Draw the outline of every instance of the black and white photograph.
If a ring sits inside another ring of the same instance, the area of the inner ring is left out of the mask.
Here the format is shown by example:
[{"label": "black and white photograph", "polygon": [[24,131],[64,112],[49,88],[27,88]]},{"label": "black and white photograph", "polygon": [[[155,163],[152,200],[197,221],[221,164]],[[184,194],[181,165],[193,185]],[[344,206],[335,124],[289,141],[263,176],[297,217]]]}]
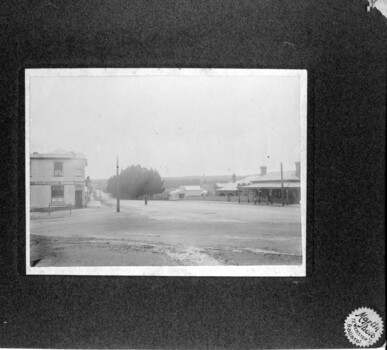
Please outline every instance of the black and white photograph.
[{"label": "black and white photograph", "polygon": [[1,50],[0,108],[1,160],[0,349],[327,349],[384,348],[386,323],[385,292],[385,226],[386,56],[387,0],[318,1],[314,0],[249,1],[243,0],[171,0],[23,1],[0,2]]},{"label": "black and white photograph", "polygon": [[168,69],[27,69],[26,74],[26,138],[27,236],[27,273],[32,274],[89,274],[235,276],[305,276],[306,164],[306,70]]}]

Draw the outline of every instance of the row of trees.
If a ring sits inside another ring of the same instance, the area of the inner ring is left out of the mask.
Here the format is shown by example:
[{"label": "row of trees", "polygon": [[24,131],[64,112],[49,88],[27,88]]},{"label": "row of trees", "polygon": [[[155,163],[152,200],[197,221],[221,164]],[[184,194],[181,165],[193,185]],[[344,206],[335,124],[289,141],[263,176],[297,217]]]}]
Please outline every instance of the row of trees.
[{"label": "row of trees", "polygon": [[[163,182],[157,170],[144,168],[139,165],[133,165],[120,172],[119,176],[119,188],[120,198],[125,199],[138,199],[146,195],[151,196],[158,193],[162,193],[164,191]],[[108,178],[107,191],[115,197],[117,197],[117,175]]]}]

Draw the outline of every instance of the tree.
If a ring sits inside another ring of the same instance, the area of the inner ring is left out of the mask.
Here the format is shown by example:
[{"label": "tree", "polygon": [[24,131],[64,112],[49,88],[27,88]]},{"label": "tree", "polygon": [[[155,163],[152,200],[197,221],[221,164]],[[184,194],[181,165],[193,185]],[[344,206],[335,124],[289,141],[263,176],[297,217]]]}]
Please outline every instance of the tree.
[{"label": "tree", "polygon": [[[119,177],[120,187],[119,185],[120,197],[123,199],[137,199],[145,195],[151,195],[164,192],[163,182],[157,170],[144,168],[139,165],[133,165],[121,171]],[[108,192],[112,194],[115,198],[117,195],[116,191],[117,185],[117,177],[116,175],[109,178],[107,188]]]}]

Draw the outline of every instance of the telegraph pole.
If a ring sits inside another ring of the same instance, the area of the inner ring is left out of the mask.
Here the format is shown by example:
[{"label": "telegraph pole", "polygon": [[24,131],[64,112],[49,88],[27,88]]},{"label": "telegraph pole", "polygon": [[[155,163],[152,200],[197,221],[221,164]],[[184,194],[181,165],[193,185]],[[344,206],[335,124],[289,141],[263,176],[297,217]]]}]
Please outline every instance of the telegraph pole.
[{"label": "telegraph pole", "polygon": [[117,192],[116,190],[117,194],[117,213],[120,212],[120,201],[119,184],[119,159],[117,154],[116,174],[117,180]]},{"label": "telegraph pole", "polygon": [[281,169],[281,190],[282,202],[282,206],[284,206],[284,190],[283,175],[283,168],[282,163],[280,163]]}]

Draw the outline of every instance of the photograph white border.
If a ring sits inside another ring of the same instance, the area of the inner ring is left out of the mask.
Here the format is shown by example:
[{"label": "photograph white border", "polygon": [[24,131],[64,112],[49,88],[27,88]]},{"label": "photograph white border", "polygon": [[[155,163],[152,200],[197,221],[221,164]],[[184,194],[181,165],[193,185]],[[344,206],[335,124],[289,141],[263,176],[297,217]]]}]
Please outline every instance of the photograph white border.
[{"label": "photograph white border", "polygon": [[[26,275],[89,275],[112,276],[169,276],[232,277],[306,277],[306,203],[307,163],[307,70],[267,69],[210,69],[142,68],[116,68],[107,68],[59,69],[25,69],[25,184],[26,196],[25,200],[26,208]],[[116,266],[70,267],[30,267],[30,260],[30,134],[30,78],[35,77],[60,76],[67,77],[74,76],[78,77],[85,76],[101,77],[114,76],[149,76],[147,75],[162,76],[170,75],[175,76],[299,76],[300,80],[300,151],[301,173],[301,209],[302,265],[290,265],[230,266]]]}]

